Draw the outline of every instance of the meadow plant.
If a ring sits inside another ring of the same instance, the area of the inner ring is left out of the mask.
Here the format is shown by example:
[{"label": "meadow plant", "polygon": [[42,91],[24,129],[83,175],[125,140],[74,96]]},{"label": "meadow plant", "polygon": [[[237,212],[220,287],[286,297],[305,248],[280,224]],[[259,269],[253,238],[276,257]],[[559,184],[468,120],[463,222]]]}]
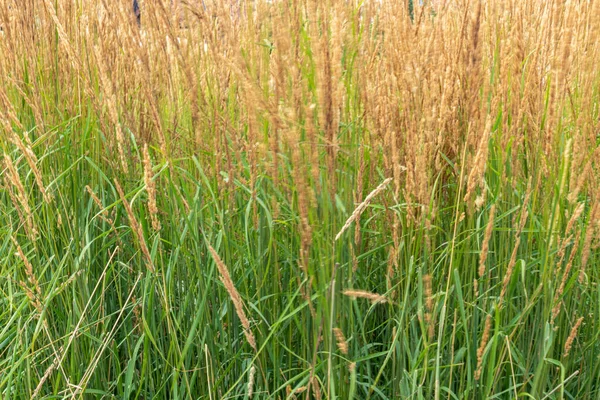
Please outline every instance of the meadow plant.
[{"label": "meadow plant", "polygon": [[0,398],[244,399],[598,399],[600,395],[600,145],[600,1],[422,1],[369,0],[139,1],[139,23],[129,0],[2,0],[0,8]]}]

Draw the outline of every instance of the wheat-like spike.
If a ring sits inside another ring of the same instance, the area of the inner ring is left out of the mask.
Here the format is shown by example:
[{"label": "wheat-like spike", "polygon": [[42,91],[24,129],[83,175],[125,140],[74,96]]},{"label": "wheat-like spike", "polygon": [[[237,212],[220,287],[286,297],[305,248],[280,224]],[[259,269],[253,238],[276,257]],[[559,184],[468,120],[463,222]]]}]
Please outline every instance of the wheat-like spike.
[{"label": "wheat-like spike", "polygon": [[342,228],[335,237],[336,242],[342,235],[350,226],[354,221],[358,219],[370,203],[374,197],[384,190],[387,185],[391,182],[393,178],[387,178],[375,189],[366,197],[364,201],[357,206],[351,215],[347,220]]},{"label": "wheat-like spike", "polygon": [[337,328],[333,328],[333,332],[336,338],[336,340],[338,348],[342,354],[347,355],[348,355],[348,345],[345,337],[342,331],[339,327],[335,327]]},{"label": "wheat-like spike", "polygon": [[254,390],[254,385],[255,379],[256,369],[255,365],[252,365],[250,369],[249,374],[247,389],[247,395],[250,400],[253,396]]},{"label": "wheat-like spike", "polygon": [[481,251],[479,266],[478,274],[481,279],[485,273],[485,265],[489,249],[489,243],[493,229],[494,225],[495,212],[496,206],[492,204],[490,211],[488,223],[486,229]]},{"label": "wheat-like spike", "polygon": [[146,187],[148,195],[148,210],[150,214],[152,226],[155,231],[159,231],[161,227],[160,221],[158,219],[158,209],[156,199],[157,198],[156,191],[156,186],[154,181],[152,178],[152,166],[148,149],[148,145],[146,144],[143,149],[144,180]]},{"label": "wheat-like spike", "polygon": [[379,294],[361,290],[348,289],[343,291],[343,294],[349,297],[354,298],[363,298],[369,300],[374,304],[381,303],[385,303],[387,300],[385,296]]},{"label": "wheat-like spike", "polygon": [[141,226],[135,217],[131,206],[127,200],[121,187],[118,181],[115,178],[115,185],[121,199],[125,207],[127,215],[131,225],[132,230],[138,241],[143,255],[146,260],[148,270],[152,273],[155,270],[152,259],[145,240]]},{"label": "wheat-like spike", "polygon": [[475,380],[479,380],[481,375],[482,369],[482,364],[484,352],[490,337],[491,325],[492,320],[491,319],[491,314],[488,314],[486,318],[484,330],[480,345],[477,351],[477,366],[475,374]]},{"label": "wheat-like spike", "polygon": [[565,343],[563,358],[564,358],[568,357],[574,341],[577,335],[577,332],[584,319],[584,317],[580,317],[572,328],[568,337]]},{"label": "wheat-like spike", "polygon": [[245,313],[241,296],[235,287],[230,275],[227,267],[213,247],[209,243],[208,249],[217,266],[220,274],[220,278],[224,285],[234,305],[237,314],[244,328],[244,333],[248,342],[253,349],[257,352],[256,340],[251,329],[250,323]]}]

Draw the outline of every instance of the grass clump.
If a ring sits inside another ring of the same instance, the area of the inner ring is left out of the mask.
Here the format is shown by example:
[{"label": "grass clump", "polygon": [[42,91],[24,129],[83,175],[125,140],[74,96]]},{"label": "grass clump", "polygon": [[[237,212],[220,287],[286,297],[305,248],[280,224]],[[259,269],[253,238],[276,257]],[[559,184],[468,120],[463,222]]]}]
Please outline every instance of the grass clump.
[{"label": "grass clump", "polygon": [[485,398],[596,399],[600,394],[600,258],[600,202],[598,154],[600,27],[600,1],[572,2],[459,1],[411,3],[392,1],[299,1],[207,2],[158,0],[141,2],[141,26],[127,1],[6,1],[0,3],[0,354],[0,397],[13,399],[50,398],[295,399],[481,399]]}]

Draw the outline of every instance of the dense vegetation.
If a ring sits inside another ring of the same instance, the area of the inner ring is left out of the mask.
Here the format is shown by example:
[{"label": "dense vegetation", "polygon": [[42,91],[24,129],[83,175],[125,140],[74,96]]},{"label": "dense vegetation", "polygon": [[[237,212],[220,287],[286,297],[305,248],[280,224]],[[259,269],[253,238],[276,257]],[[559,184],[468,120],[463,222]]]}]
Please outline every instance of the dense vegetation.
[{"label": "dense vegetation", "polygon": [[408,4],[392,0],[295,0],[240,2],[142,1],[139,27],[128,0],[4,0],[0,6],[0,398],[171,399],[598,399],[600,395],[600,152],[598,142],[600,130],[600,1],[442,1]]}]

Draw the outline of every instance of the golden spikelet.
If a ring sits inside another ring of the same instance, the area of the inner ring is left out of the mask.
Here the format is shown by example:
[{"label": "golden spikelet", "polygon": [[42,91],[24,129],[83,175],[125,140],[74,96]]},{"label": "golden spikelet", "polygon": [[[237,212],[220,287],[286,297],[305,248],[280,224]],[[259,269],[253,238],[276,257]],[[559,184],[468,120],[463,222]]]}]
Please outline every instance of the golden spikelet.
[{"label": "golden spikelet", "polygon": [[350,373],[354,373],[356,369],[356,362],[351,362],[350,364],[349,362],[348,369]]},{"label": "golden spikelet", "polygon": [[41,288],[33,270],[33,267],[29,260],[26,256],[21,247],[15,238],[16,237],[10,236],[13,243],[17,249],[17,255],[22,261],[24,265],[25,269],[25,274],[30,285],[29,287],[25,282],[20,282],[21,287],[38,313],[38,315],[42,313],[42,305],[40,300],[42,296]]},{"label": "golden spikelet", "polygon": [[520,216],[516,232],[515,233],[515,242],[503,281],[502,288],[499,300],[499,304],[502,305],[505,295],[509,285],[517,258],[517,253],[520,245],[521,239],[521,234],[527,220],[528,214],[527,208],[531,194],[531,182],[530,180],[523,204],[521,208]]},{"label": "golden spikelet", "polygon": [[[365,166],[364,155],[361,150],[359,156],[360,160],[358,172],[356,180],[355,199],[355,203],[358,204],[362,203],[363,199],[363,190]],[[360,219],[357,219],[355,224],[354,241],[355,246],[359,246],[361,239],[361,232]],[[356,270],[357,261],[355,262],[354,271]]]},{"label": "golden spikelet", "polygon": [[341,329],[337,327],[333,328],[333,332],[336,338],[337,346],[341,353],[345,355],[348,355],[348,345],[345,337]]},{"label": "golden spikelet", "polygon": [[491,119],[488,117],[484,131],[484,133],[481,137],[475,158],[473,162],[473,166],[468,176],[466,193],[463,200],[469,202],[475,189],[477,184],[482,185],[482,181],[484,176],[488,155],[489,140],[491,132]]},{"label": "golden spikelet", "polygon": [[368,206],[374,197],[384,190],[387,185],[392,181],[392,178],[387,178],[375,189],[368,195],[362,203],[357,206],[351,215],[347,220],[342,228],[335,237],[335,241],[337,241],[345,231],[349,228],[352,223],[359,218],[362,213]]},{"label": "golden spikelet", "polygon": [[584,317],[580,317],[572,328],[568,337],[565,343],[563,355],[563,359],[564,358],[568,357],[574,341],[577,335],[577,332],[584,319]]},{"label": "golden spikelet", "polygon": [[424,293],[426,300],[426,308],[425,321],[427,326],[428,332],[428,338],[431,339],[433,338],[435,329],[433,316],[434,302],[432,289],[431,274],[427,274],[423,276]]},{"label": "golden spikelet", "polygon": [[[4,163],[7,170],[7,173],[5,177],[11,198],[20,215],[27,230],[28,237],[34,242],[37,237],[37,230],[29,203],[28,196],[22,183],[18,172],[9,155],[4,154]],[[10,186],[15,186],[16,193],[15,195]],[[20,205],[23,212],[23,215],[18,207]]]},{"label": "golden spikelet", "polygon": [[385,296],[370,292],[362,290],[347,289],[343,291],[343,294],[349,297],[354,298],[362,298],[366,299],[370,301],[374,304],[381,303],[385,303],[387,300]]},{"label": "golden spikelet", "polygon": [[60,360],[60,358],[55,358],[55,359],[52,363],[46,370],[35,389],[31,397],[33,399],[37,398],[44,384],[58,365]]},{"label": "golden spikelet", "polygon": [[105,208],[101,201],[93,190],[89,185],[86,185],[86,190],[94,202],[101,211],[101,212],[104,216],[108,218],[108,212]]},{"label": "golden spikelet", "polygon": [[248,399],[251,399],[253,395],[254,391],[254,387],[255,379],[256,369],[255,365],[252,365],[249,372],[249,375],[247,387],[247,393]]},{"label": "golden spikelet", "polygon": [[318,379],[314,374],[310,380],[310,384],[315,400],[321,400],[322,398],[322,394],[320,386],[320,383]]},{"label": "golden spikelet", "polygon": [[141,226],[137,220],[129,203],[126,198],[122,189],[118,181],[115,178],[115,185],[121,199],[126,210],[131,227],[132,230],[137,239],[141,249],[143,255],[146,261],[146,266],[149,271],[152,272],[155,270],[152,259],[145,240]]},{"label": "golden spikelet", "polygon": [[115,129],[117,142],[117,148],[120,161],[124,171],[128,171],[128,165],[125,153],[125,148],[126,144],[125,139],[119,119],[118,112],[118,106],[116,96],[113,89],[113,84],[106,70],[101,52],[98,46],[94,46],[93,50],[98,68],[100,78],[101,88],[103,91],[103,97],[108,109],[108,114]]},{"label": "golden spikelet", "polygon": [[491,327],[491,314],[488,314],[486,318],[484,330],[480,345],[477,351],[477,367],[475,373],[475,379],[479,381],[481,374],[483,365],[482,365],[484,353],[488,342],[490,337]]},{"label": "golden spikelet", "polygon": [[37,279],[33,271],[33,267],[29,260],[24,253],[21,247],[15,238],[11,237],[13,243],[17,249],[17,254],[24,264],[25,268],[26,275],[28,280],[34,289],[37,295],[41,295],[41,290]]},{"label": "golden spikelet", "polygon": [[27,145],[21,140],[19,136],[13,135],[12,139],[13,143],[17,146],[23,155],[33,174],[37,185],[43,197],[45,202],[49,204],[51,202],[51,198],[47,192],[45,187],[43,183],[42,175],[37,165],[38,161],[36,156],[28,145]]},{"label": "golden spikelet", "polygon": [[580,272],[579,275],[578,280],[580,284],[583,284],[585,276],[585,272],[591,251],[591,247],[594,236],[596,230],[594,225],[596,221],[600,215],[600,203],[596,202],[591,212],[589,222],[586,231],[584,239],[581,260]]},{"label": "golden spikelet", "polygon": [[494,203],[490,210],[488,221],[485,232],[484,239],[482,243],[482,247],[480,255],[478,275],[481,279],[484,276],[486,268],[485,265],[487,259],[489,248],[489,242],[493,231],[495,214],[496,207]]},{"label": "golden spikelet", "polygon": [[148,149],[148,145],[146,144],[143,149],[144,178],[147,194],[148,192],[148,210],[150,214],[152,226],[155,231],[159,231],[161,229],[161,225],[158,219],[158,210],[156,200],[156,186],[154,181],[152,178],[152,166]]},{"label": "golden spikelet", "polygon": [[569,220],[565,229],[565,233],[564,235],[565,237],[569,235],[576,221],[579,219],[583,212],[585,208],[585,202],[580,202],[573,212]]},{"label": "golden spikelet", "polygon": [[224,285],[232,301],[237,314],[244,328],[244,334],[248,342],[253,349],[257,352],[256,340],[251,329],[250,323],[245,313],[242,299],[239,293],[235,287],[230,275],[227,267],[213,247],[208,244],[208,249],[217,266],[218,270],[220,274],[220,278]]},{"label": "golden spikelet", "polygon": [[580,232],[578,232],[577,236],[574,243],[570,256],[562,276],[561,282],[555,294],[554,299],[554,305],[551,316],[552,324],[560,312],[562,303],[560,299],[563,294],[569,275],[573,265],[574,259],[578,249],[580,237]]}]

